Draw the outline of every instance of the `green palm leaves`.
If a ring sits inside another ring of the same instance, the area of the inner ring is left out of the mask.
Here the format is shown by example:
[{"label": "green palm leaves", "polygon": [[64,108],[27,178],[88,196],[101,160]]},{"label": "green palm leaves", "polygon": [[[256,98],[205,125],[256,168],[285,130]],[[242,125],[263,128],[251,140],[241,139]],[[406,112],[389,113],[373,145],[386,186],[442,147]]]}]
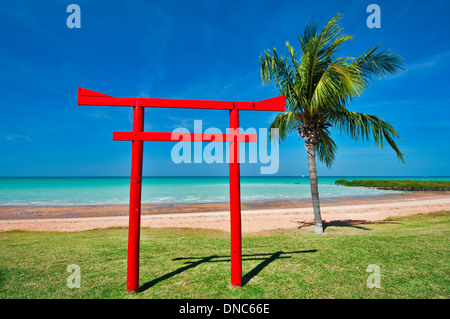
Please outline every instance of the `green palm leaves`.
[{"label": "green palm leaves", "polygon": [[342,15],[336,15],[328,22],[319,34],[317,24],[311,26],[306,25],[304,32],[298,39],[301,47],[301,53],[300,58],[291,44],[285,43],[290,57],[279,56],[275,48],[271,51],[267,50],[260,58],[261,70],[261,75],[263,82],[274,83],[276,87],[286,98],[286,112],[279,114],[273,122],[270,128],[278,128],[280,139],[284,138],[295,129],[299,131],[300,136],[305,139],[306,143],[314,145],[318,158],[329,166],[333,163],[337,147],[330,135],[328,128],[332,126],[337,128],[341,133],[347,134],[355,140],[373,140],[377,146],[382,147],[386,141],[396,153],[399,160],[404,162],[404,158],[394,140],[400,136],[397,131],[387,122],[374,115],[349,111],[347,107],[349,103],[362,94],[364,90],[373,79],[397,72],[401,67],[401,58],[391,50],[378,51],[379,46],[370,49],[357,58],[336,56],[343,43],[354,37],[342,34],[343,29],[339,24]]}]

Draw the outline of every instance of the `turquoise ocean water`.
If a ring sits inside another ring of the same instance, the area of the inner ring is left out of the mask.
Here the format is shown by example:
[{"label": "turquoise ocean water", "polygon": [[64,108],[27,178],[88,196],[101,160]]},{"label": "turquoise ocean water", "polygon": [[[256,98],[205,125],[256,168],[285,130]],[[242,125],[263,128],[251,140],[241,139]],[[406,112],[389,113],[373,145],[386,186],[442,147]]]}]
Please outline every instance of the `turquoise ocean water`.
[{"label": "turquoise ocean water", "polygon": [[[39,178],[7,178],[0,178],[0,205],[105,205],[128,204],[129,196],[129,177],[99,177]],[[147,177],[143,179],[142,204],[182,204],[224,202],[229,202],[229,190],[228,177]],[[310,199],[309,177],[241,177],[241,198],[242,202]],[[362,196],[373,196],[393,193],[395,192],[367,188],[336,186],[335,181],[342,178],[350,180],[363,179],[450,180],[450,177],[319,177],[319,190],[321,198],[328,198]]]}]

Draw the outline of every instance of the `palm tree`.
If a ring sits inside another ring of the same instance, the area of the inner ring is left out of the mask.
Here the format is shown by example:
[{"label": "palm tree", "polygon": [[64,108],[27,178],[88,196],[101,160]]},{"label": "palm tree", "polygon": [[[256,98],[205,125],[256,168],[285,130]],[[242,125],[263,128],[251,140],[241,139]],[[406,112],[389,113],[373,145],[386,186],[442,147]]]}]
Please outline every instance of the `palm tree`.
[{"label": "palm tree", "polygon": [[[316,23],[310,27],[307,23],[303,35],[298,36],[302,54],[300,59],[292,46],[285,42],[291,58],[279,56],[275,47],[272,55],[268,49],[260,58],[262,82],[274,82],[275,86],[286,99],[286,112],[280,113],[269,128],[278,128],[279,139],[284,140],[286,135],[297,129],[299,138],[304,138],[307,152],[316,233],[324,233],[320,209],[315,155],[330,168],[334,160],[337,146],[331,137],[329,128],[334,127],[340,132],[349,135],[354,141],[373,139],[378,147],[383,147],[385,140],[396,153],[398,159],[404,163],[404,158],[393,139],[400,138],[396,130],[387,122],[374,115],[350,111],[346,108],[356,97],[360,96],[371,81],[378,77],[385,77],[388,73],[392,74],[401,69],[401,57],[390,50],[379,51],[377,46],[370,49],[357,58],[349,57],[336,57],[336,53],[343,43],[353,38],[353,36],[343,34],[339,22],[342,17],[339,13],[328,22],[319,34]],[[269,137],[275,138],[274,134]]]}]

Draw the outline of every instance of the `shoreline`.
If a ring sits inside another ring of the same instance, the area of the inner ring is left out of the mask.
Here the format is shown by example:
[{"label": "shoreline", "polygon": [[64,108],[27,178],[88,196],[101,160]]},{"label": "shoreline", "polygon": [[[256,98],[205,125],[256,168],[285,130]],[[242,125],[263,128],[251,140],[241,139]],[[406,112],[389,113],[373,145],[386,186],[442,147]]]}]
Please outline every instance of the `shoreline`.
[{"label": "shoreline", "polygon": [[[99,228],[118,227],[128,227],[128,205],[81,205],[79,206],[0,206],[0,231],[17,230],[42,231],[78,231]],[[358,197],[326,198],[321,199],[322,218],[326,223],[335,222],[357,222],[381,220],[389,217],[404,216],[442,210],[448,210],[450,206],[450,191],[441,192],[407,192],[383,195]],[[213,229],[229,231],[229,203],[210,203],[206,204],[172,205],[142,205],[142,214],[141,227],[180,227]],[[313,222],[313,217],[311,199],[306,200],[292,200],[265,202],[242,203],[242,233],[252,233],[264,230],[292,228],[307,225]]]},{"label": "shoreline", "polygon": [[[37,219],[60,218],[75,218],[98,217],[123,216],[128,216],[128,204],[81,204],[79,205],[0,205],[0,221],[7,219]],[[229,211],[229,202],[213,202],[211,203],[171,204],[142,204],[141,209],[141,215],[178,214],[185,214],[202,212],[206,213],[210,212]],[[416,192],[400,193],[366,196],[337,197],[329,198],[320,198],[321,206],[339,205],[339,206],[351,203],[376,203],[397,200],[409,200],[411,194]],[[302,199],[300,200],[280,200],[248,202],[241,202],[241,210],[253,210],[283,208],[301,208],[312,207],[311,199]],[[417,192],[423,194],[424,192]]]}]

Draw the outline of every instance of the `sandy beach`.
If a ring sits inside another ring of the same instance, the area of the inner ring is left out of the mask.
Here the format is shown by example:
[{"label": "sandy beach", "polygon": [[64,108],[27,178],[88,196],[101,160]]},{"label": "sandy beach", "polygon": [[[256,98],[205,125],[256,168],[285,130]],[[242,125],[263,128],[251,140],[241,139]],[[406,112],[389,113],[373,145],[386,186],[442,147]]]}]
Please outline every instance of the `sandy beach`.
[{"label": "sandy beach", "polygon": [[[76,231],[121,226],[126,227],[128,223],[128,206],[0,206],[0,231],[18,230],[37,231]],[[333,224],[346,223],[354,223],[366,221],[378,221],[390,217],[404,216],[450,209],[450,192],[407,192],[380,196],[327,199],[321,199],[322,217],[325,223]],[[213,229],[229,231],[229,218],[228,203],[214,203],[179,206],[175,205],[142,205],[141,226],[154,228],[167,227],[179,227]],[[242,233],[254,233],[267,230],[294,228],[314,223],[310,200],[288,201],[242,203]]]}]

